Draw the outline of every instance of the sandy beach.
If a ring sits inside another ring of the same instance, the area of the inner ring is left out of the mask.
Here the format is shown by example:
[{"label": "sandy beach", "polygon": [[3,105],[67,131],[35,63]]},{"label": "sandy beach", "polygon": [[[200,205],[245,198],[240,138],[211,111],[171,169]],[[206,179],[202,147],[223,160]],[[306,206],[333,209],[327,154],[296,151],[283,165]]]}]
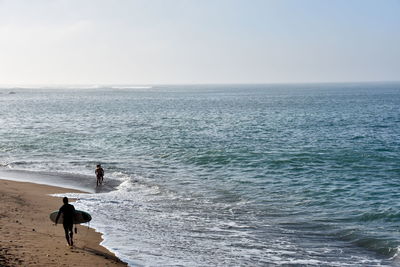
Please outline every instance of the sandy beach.
[{"label": "sandy beach", "polygon": [[122,262],[112,253],[98,244],[102,241],[101,234],[86,226],[78,225],[78,233],[74,235],[75,246],[72,249],[67,246],[62,225],[55,226],[49,219],[49,213],[58,209],[62,204],[62,199],[60,198],[49,196],[49,194],[69,192],[78,192],[75,190],[50,186],[4,180],[0,180],[0,199],[1,203],[0,210],[0,266],[128,266]]}]

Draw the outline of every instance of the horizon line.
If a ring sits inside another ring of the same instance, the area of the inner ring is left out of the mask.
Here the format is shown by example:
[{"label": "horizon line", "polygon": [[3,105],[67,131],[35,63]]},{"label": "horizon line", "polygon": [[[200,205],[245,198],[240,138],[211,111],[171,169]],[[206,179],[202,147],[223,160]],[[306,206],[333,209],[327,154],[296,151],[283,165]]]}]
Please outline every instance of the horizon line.
[{"label": "horizon line", "polygon": [[0,88],[28,88],[45,87],[49,88],[56,87],[84,87],[89,89],[91,88],[93,89],[111,86],[120,87],[138,87],[169,86],[179,86],[190,85],[194,86],[225,85],[291,85],[302,84],[306,85],[319,84],[356,84],[379,83],[400,83],[400,80],[367,80],[363,81],[316,81],[304,82],[306,81],[298,82],[242,82],[238,83],[232,82],[219,82],[211,83],[213,82],[191,83],[0,83]]}]

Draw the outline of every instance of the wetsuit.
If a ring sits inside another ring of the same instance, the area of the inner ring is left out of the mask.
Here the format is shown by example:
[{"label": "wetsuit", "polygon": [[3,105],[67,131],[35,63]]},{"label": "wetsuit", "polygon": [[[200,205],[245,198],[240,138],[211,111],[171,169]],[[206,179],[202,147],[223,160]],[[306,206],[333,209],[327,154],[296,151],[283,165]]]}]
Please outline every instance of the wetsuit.
[{"label": "wetsuit", "polygon": [[56,219],[56,224],[58,220],[58,219],[61,214],[63,214],[63,226],[65,231],[65,235],[69,245],[73,246],[73,231],[74,217],[75,209],[73,205],[69,204],[64,204],[60,209]]},{"label": "wetsuit", "polygon": [[103,168],[99,167],[95,170],[95,172],[97,179],[97,185],[102,184],[104,177],[104,172]]}]

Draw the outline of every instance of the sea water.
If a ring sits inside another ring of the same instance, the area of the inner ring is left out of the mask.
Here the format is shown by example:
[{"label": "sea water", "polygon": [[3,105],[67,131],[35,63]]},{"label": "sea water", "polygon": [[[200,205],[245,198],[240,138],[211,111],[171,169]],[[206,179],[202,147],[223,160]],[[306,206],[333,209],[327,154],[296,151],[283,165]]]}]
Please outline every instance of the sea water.
[{"label": "sea water", "polygon": [[[104,234],[103,245],[132,266],[399,266],[400,220],[400,83],[356,83],[350,84],[235,85],[194,85],[138,87],[120,86],[101,86],[94,88],[0,88],[0,177],[66,186],[92,192],[88,194],[68,194],[79,199],[74,206],[92,214],[91,226]],[[99,162],[105,170],[105,185],[96,189],[94,171]]]}]

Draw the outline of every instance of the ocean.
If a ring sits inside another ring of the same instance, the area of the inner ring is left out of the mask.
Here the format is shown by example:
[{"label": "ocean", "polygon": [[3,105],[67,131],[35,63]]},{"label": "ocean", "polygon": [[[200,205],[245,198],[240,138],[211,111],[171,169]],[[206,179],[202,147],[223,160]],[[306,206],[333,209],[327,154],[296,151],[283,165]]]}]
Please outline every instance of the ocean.
[{"label": "ocean", "polygon": [[[88,211],[93,217],[90,226],[103,233],[103,245],[132,266],[400,266],[400,100],[400,83],[285,84],[257,85],[165,85],[142,87],[126,86],[11,88],[0,88],[0,177],[80,189],[91,194],[67,194],[78,199],[74,204],[77,209]],[[97,189],[94,172],[97,163],[105,169],[105,184]]]}]

